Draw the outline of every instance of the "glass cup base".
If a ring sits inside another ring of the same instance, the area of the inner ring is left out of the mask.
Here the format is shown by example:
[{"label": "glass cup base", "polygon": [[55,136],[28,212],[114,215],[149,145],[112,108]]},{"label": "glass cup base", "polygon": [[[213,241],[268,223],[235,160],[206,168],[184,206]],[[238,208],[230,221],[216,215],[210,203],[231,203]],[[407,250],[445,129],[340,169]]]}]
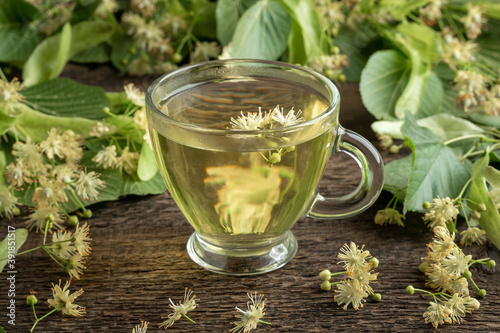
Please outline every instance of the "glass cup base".
[{"label": "glass cup base", "polygon": [[205,241],[196,231],[191,235],[187,244],[187,251],[192,260],[203,268],[216,273],[231,275],[255,275],[270,272],[283,266],[293,258],[297,251],[297,242],[295,237],[291,231],[287,231],[286,233],[267,246],[256,249],[249,249],[240,247],[236,248],[224,248]]}]

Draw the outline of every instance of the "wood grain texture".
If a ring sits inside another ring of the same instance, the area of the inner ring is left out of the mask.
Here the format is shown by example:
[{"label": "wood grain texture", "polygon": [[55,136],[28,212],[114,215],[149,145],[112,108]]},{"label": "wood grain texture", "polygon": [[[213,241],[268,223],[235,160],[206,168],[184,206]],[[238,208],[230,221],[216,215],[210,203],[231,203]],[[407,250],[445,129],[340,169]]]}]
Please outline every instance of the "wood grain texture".
[{"label": "wood grain texture", "polygon": [[[184,288],[192,288],[199,299],[199,307],[189,314],[196,324],[181,319],[168,331],[187,332],[226,332],[233,327],[235,306],[246,307],[246,293],[255,291],[266,295],[268,304],[265,318],[272,326],[259,325],[257,332],[430,332],[435,330],[424,322],[422,315],[428,306],[429,298],[404,293],[408,284],[425,289],[424,276],[417,270],[432,235],[424,225],[419,214],[408,214],[405,227],[381,227],[374,224],[373,219],[378,209],[383,209],[391,196],[384,192],[374,206],[358,216],[334,221],[323,221],[302,217],[292,229],[298,241],[299,247],[296,257],[281,269],[264,275],[249,277],[236,277],[214,274],[199,267],[191,261],[186,252],[186,242],[193,231],[167,193],[161,195],[142,197],[131,196],[118,201],[98,204],[92,207],[93,217],[87,221],[91,225],[92,252],[87,262],[87,268],[81,279],[72,281],[71,291],[83,288],[85,293],[74,302],[87,307],[87,314],[80,318],[69,317],[56,313],[39,323],[35,332],[128,332],[142,320],[151,322],[149,332],[161,332],[156,326],[170,311],[168,298],[176,302],[183,297]],[[336,257],[341,245],[351,241],[362,245],[380,260],[378,282],[374,289],[383,295],[380,303],[369,301],[359,310],[344,310],[333,302],[334,292],[321,291],[318,273],[325,268],[334,272],[342,270]],[[67,279],[67,275],[43,252],[37,251],[18,257],[16,263],[16,327],[6,324],[7,286],[5,273],[1,274],[0,291],[0,324],[9,332],[28,332],[34,321],[31,309],[24,303],[30,289],[37,291],[39,316],[49,310],[46,300],[51,296],[50,284]],[[468,316],[462,324],[446,325],[438,329],[444,332],[500,332],[500,276],[498,269],[494,270],[473,266],[472,273],[477,284],[487,289],[488,295],[481,300],[481,308]],[[358,182],[356,166],[348,157],[339,155],[331,161],[320,189],[325,193],[349,192]],[[91,81],[82,74],[82,67],[72,65],[63,75],[118,91],[124,82],[142,82],[146,85],[152,78],[116,78],[116,73],[105,66],[89,70],[95,81]],[[369,128],[371,119],[363,109],[346,102],[342,110],[350,114],[353,124],[347,121],[342,124],[348,128],[357,127],[357,131],[369,137],[374,137]],[[477,257],[491,257],[500,263],[500,256],[497,249],[488,245],[468,247],[463,250]],[[9,224],[19,228],[24,227],[24,218],[0,221],[0,237],[4,238]],[[41,235],[31,235],[24,249],[36,246],[41,243]],[[342,101],[355,100],[357,91],[353,85],[352,95],[344,97]],[[396,157],[384,153],[385,162]],[[471,296],[477,293],[471,287]]]}]

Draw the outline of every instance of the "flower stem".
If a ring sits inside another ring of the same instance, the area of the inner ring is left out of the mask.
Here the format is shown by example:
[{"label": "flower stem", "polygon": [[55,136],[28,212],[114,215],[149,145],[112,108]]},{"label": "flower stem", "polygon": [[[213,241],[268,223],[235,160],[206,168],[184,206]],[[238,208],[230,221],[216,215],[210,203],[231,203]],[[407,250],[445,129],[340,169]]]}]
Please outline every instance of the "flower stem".
[{"label": "flower stem", "polygon": [[34,332],[33,331],[35,327],[38,323],[39,322],[51,314],[60,309],[60,308],[64,305],[60,304],[55,308],[43,316],[39,318],[36,316],[36,312],[35,309],[34,304],[32,304],[33,312],[36,320],[31,329],[30,332]]},{"label": "flower stem", "polygon": [[197,323],[194,321],[186,315],[185,314],[181,314],[181,315],[192,323]]}]

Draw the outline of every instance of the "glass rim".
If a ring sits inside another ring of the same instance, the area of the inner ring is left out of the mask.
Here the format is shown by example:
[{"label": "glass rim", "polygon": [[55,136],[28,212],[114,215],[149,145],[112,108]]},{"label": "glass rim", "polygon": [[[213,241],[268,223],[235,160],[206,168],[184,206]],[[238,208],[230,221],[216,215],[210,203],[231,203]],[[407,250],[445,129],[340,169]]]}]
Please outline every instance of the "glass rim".
[{"label": "glass rim", "polygon": [[[157,116],[171,124],[188,130],[213,134],[236,135],[252,135],[270,133],[294,131],[314,125],[322,121],[336,110],[340,102],[340,94],[335,84],[329,79],[323,75],[309,68],[284,62],[268,60],[239,58],[241,59],[232,59],[212,60],[181,67],[171,72],[162,75],[153,81],[146,91],[145,96],[145,103]],[[253,63],[267,65],[271,67],[283,67],[288,69],[305,73],[322,83],[331,91],[333,96],[332,100],[326,109],[321,113],[313,118],[303,122],[289,126],[269,129],[258,129],[254,130],[236,129],[217,129],[205,127],[180,121],[160,111],[153,101],[152,96],[156,88],[164,81],[174,77],[179,74],[191,71],[197,68],[222,66],[233,64],[245,64],[249,64]]]}]

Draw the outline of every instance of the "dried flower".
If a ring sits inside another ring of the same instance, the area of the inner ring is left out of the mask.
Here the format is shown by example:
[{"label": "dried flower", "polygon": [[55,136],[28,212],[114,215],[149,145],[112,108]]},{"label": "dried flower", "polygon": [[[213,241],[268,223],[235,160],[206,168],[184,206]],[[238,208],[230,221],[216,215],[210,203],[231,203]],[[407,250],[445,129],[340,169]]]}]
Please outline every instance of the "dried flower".
[{"label": "dried flower", "polygon": [[194,323],[187,315],[188,312],[193,310],[197,307],[196,300],[196,295],[193,294],[192,290],[186,288],[185,291],[183,301],[179,301],[177,305],[173,303],[173,301],[169,298],[170,304],[169,305],[174,311],[167,316],[162,318],[167,318],[166,320],[159,324],[159,328],[164,328],[166,329],[174,324],[178,320],[182,317],[184,317],[190,321]]},{"label": "dried flower", "polygon": [[61,281],[59,281],[59,285],[52,284],[53,298],[48,300],[49,304],[63,313],[69,315],[77,317],[85,315],[85,307],[82,307],[73,303],[77,297],[78,297],[85,292],[81,289],[77,291],[70,295],[68,289],[70,285],[70,281],[66,282],[65,286],[61,290]]},{"label": "dried flower", "polygon": [[262,294],[258,294],[256,293],[252,294],[246,293],[250,300],[247,304],[248,311],[245,311],[237,307],[236,306],[236,310],[240,313],[234,316],[240,320],[234,323],[236,326],[229,331],[231,332],[238,333],[242,332],[245,333],[249,332],[257,327],[258,323],[271,324],[261,320],[265,314],[265,304],[266,300]]}]

